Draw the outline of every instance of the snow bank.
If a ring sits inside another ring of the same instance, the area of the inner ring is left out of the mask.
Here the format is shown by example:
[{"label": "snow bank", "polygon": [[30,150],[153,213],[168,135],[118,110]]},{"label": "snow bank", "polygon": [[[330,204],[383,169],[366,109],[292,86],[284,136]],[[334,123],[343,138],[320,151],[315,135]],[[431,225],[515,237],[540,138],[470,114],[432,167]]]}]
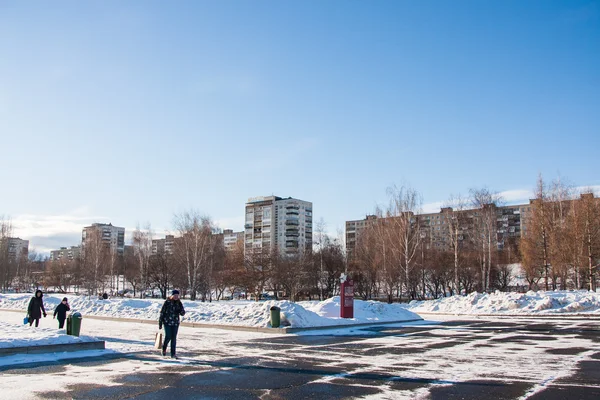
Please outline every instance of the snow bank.
[{"label": "snow bank", "polygon": [[[281,325],[297,328],[339,325],[351,325],[359,323],[418,320],[419,316],[397,304],[390,305],[377,302],[355,300],[354,319],[339,319],[339,296],[322,302],[306,302],[292,303],[288,301],[263,301],[259,302],[243,301],[205,302],[182,300],[186,311],[183,322],[188,322],[255,327],[270,327],[270,307],[276,306],[281,308]],[[127,318],[157,321],[164,300],[158,299],[133,299],[111,298],[102,301],[95,297],[67,295],[72,311],[81,312],[84,317],[88,315],[118,318]],[[0,309],[22,309],[25,316],[31,294],[0,294]],[[45,294],[44,304],[49,317],[53,314],[54,309],[65,296],[61,294]]]},{"label": "snow bank", "polygon": [[62,344],[80,343],[87,342],[96,341],[94,337],[84,336],[77,337],[65,334],[65,329],[61,330],[41,327],[35,328],[30,327],[29,324],[17,325],[4,322],[0,322],[0,348],[22,347],[29,346],[51,345]]},{"label": "snow bank", "polygon": [[485,294],[475,292],[465,296],[456,296],[426,301],[413,301],[404,307],[409,310],[416,313],[420,312],[458,314],[536,314],[540,315],[557,314],[600,314],[600,293],[585,291],[530,291],[526,293],[508,293],[496,291],[495,293]]}]

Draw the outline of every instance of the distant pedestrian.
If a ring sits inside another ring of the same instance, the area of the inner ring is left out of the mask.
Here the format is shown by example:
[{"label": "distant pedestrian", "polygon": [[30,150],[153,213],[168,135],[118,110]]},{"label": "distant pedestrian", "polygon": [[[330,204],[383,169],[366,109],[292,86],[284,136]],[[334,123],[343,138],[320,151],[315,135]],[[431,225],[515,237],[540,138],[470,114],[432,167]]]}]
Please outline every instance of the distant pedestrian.
[{"label": "distant pedestrian", "polygon": [[61,302],[55,309],[53,318],[56,318],[58,315],[59,329],[61,329],[64,327],[64,323],[66,319],[67,310],[68,311],[70,311],[70,307],[68,303],[67,297],[63,298]]},{"label": "distant pedestrian", "polygon": [[28,320],[31,327],[35,320],[35,327],[38,327],[40,319],[43,313],[44,318],[47,316],[43,303],[43,292],[39,289],[35,292],[35,296],[31,298],[28,307]]},{"label": "distant pedestrian", "polygon": [[171,358],[177,358],[176,353],[176,342],[180,321],[179,317],[185,315],[184,307],[179,297],[179,290],[173,290],[171,295],[164,303],[160,311],[159,324],[159,330],[164,326],[165,336],[162,348],[162,355],[166,357],[166,350],[169,343],[170,343],[170,354]]}]

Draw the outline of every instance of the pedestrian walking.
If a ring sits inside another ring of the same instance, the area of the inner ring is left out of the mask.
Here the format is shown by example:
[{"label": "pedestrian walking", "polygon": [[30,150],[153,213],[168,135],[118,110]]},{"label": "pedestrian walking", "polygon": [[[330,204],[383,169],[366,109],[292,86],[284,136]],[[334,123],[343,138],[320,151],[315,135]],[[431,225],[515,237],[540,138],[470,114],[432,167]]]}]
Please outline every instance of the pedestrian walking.
[{"label": "pedestrian walking", "polygon": [[47,316],[43,303],[43,292],[39,289],[35,292],[35,296],[31,298],[28,307],[28,320],[31,327],[35,320],[35,327],[38,327],[40,319],[43,313],[44,318]]},{"label": "pedestrian walking", "polygon": [[64,327],[64,321],[65,323],[67,311],[70,311],[70,308],[67,297],[63,298],[60,304],[55,308],[53,318],[56,318],[58,315],[59,329],[61,329]]},{"label": "pedestrian walking", "polygon": [[179,290],[173,290],[171,295],[164,303],[160,311],[159,324],[159,329],[164,328],[165,336],[162,348],[162,355],[166,357],[166,350],[170,342],[170,354],[171,358],[177,358],[176,351],[176,342],[180,320],[180,316],[186,315],[185,314],[184,306],[179,298]]}]

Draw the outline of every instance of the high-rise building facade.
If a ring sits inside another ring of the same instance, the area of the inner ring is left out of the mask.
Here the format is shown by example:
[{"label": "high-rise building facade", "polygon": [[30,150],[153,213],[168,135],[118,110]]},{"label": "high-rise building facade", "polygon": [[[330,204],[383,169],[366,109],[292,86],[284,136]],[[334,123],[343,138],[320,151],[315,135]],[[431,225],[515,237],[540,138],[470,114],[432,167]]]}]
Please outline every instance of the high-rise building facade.
[{"label": "high-rise building facade", "polygon": [[275,250],[282,255],[303,254],[308,251],[312,251],[312,220],[313,216],[312,203],[306,201],[290,198],[283,198],[275,196],[251,197],[246,204],[245,216],[244,248],[246,255],[250,252],[259,252],[268,253]]},{"label": "high-rise building facade", "polygon": [[114,226],[110,223],[109,224],[99,223],[95,223],[88,227],[84,227],[82,233],[82,253],[85,253],[86,246],[90,244],[93,240],[98,239],[112,252],[114,252],[118,255],[124,255],[125,239],[125,228]]},{"label": "high-rise building facade", "polygon": [[244,231],[239,232],[235,232],[230,229],[225,229],[223,232],[223,244],[226,250],[233,250],[238,243],[243,243],[244,237]]},{"label": "high-rise building facade", "polygon": [[80,257],[81,250],[81,246],[72,246],[68,248],[66,247],[62,247],[58,250],[54,250],[50,252],[50,261],[65,260],[73,260]]},{"label": "high-rise building facade", "polygon": [[[411,214],[412,222],[419,227],[421,239],[427,248],[442,250],[449,250],[451,245],[448,219],[456,217],[456,213],[451,207],[444,207],[437,213]],[[502,206],[488,205],[495,215],[496,240],[495,244],[498,250],[503,249],[510,240],[515,240],[521,237],[522,232],[525,228],[524,222],[531,211],[532,203],[518,205]],[[370,215],[361,220],[346,221],[346,250],[349,257],[352,253],[361,233],[378,221],[378,216]],[[467,209],[458,212],[461,216],[460,233],[459,240],[466,242],[473,233],[478,219],[482,217],[482,209]]]},{"label": "high-rise building facade", "polygon": [[18,238],[10,237],[5,237],[7,238],[0,239],[0,243],[2,250],[7,252],[8,258],[11,260],[18,260],[27,259],[28,253],[29,241]]},{"label": "high-rise building facade", "polygon": [[174,250],[175,243],[175,239],[174,235],[166,235],[164,239],[152,239],[152,249],[151,251],[153,255],[159,254],[173,254]]}]

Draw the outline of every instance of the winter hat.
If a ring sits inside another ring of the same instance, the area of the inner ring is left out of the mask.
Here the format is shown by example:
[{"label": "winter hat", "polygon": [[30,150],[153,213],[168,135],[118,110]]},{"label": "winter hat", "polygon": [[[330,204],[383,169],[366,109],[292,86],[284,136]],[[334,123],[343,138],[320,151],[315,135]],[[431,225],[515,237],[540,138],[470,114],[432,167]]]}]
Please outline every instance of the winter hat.
[{"label": "winter hat", "polygon": [[176,290],[176,289],[172,291],[172,295],[178,295],[180,294],[179,290]]},{"label": "winter hat", "polygon": [[66,297],[61,300],[63,301],[68,301],[68,299]]}]

